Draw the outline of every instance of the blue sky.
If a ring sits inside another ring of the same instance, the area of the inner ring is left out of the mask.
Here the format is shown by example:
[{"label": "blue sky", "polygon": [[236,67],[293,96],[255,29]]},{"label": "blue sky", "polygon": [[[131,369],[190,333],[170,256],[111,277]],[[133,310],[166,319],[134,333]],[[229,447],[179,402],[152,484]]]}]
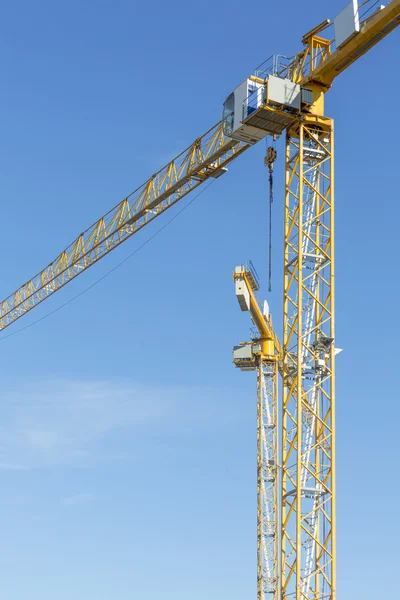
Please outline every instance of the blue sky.
[{"label": "blue sky", "polygon": [[[139,253],[88,293],[36,326],[0,342],[2,415],[0,430],[0,551],[3,563],[0,592],[4,600],[149,599],[162,595],[165,600],[255,597],[255,376],[236,372],[231,362],[232,345],[248,338],[249,319],[237,306],[231,276],[234,266],[251,257],[264,283],[263,294],[267,295],[267,173],[263,164],[265,146],[262,142],[231,165],[228,175],[219,180]],[[334,17],[343,6],[342,0],[309,0],[306,8],[293,0],[284,3],[201,2],[138,3],[112,0],[31,3],[24,0],[3,6],[0,47],[2,69],[0,186],[3,200],[0,244],[3,298],[27,280],[91,223],[220,119],[223,100],[258,64],[273,53],[294,54],[300,47],[302,34],[327,17]],[[397,129],[393,100],[400,91],[395,77],[399,39],[398,30],[340,77],[327,97],[326,113],[336,119],[337,344],[345,350],[338,358],[338,589],[341,600],[393,596],[393,582],[400,555],[396,537],[400,521],[395,505],[400,489],[396,476],[400,457],[397,441],[400,415],[395,375],[398,369],[398,264]],[[162,217],[14,326],[15,330],[36,320],[80,292],[121,261],[169,219]],[[281,295],[283,177],[281,164],[275,177],[273,293],[267,296],[278,331],[281,323]]]}]

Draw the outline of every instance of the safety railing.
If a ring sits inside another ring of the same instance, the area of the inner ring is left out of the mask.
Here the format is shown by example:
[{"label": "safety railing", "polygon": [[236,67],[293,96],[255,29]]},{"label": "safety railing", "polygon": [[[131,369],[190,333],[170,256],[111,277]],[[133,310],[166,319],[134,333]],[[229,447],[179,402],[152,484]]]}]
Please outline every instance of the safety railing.
[{"label": "safety railing", "polygon": [[258,274],[251,260],[248,260],[245,264],[245,270],[250,273],[250,274],[254,281],[254,289],[259,289],[260,283],[260,279]]},{"label": "safety railing", "polygon": [[287,57],[283,55],[277,54],[276,55],[272,55],[257,67],[255,71],[255,76],[265,80],[271,75],[284,78],[288,76],[289,69],[294,57]]}]

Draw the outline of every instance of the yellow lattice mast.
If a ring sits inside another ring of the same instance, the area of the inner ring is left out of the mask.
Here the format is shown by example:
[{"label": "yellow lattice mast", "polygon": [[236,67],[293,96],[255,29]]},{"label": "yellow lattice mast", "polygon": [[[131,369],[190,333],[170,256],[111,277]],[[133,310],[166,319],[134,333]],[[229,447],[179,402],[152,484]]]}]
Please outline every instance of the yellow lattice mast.
[{"label": "yellow lattice mast", "polygon": [[346,8],[354,10],[354,28],[342,42],[341,46],[331,53],[331,43],[319,36],[326,22],[303,38],[305,49],[289,67],[294,80],[300,80],[312,93],[309,110],[286,130],[286,172],[284,226],[284,289],[282,442],[281,449],[282,478],[281,501],[282,532],[281,599],[336,599],[335,389],[334,256],[334,138],[333,121],[324,115],[324,95],[336,76],[400,23],[400,3],[396,1],[372,15],[360,26],[356,2]]},{"label": "yellow lattice mast", "polygon": [[334,322],[334,258],[333,229],[334,207],[333,182],[333,125],[330,119],[309,115],[287,131],[286,164],[284,283],[284,312],[283,357],[285,372],[283,381],[282,430],[282,598],[334,598],[336,561],[335,548],[335,487]]},{"label": "yellow lattice mast", "polygon": [[[282,471],[279,505],[273,514],[280,517],[279,544],[282,558],[276,561],[279,565],[279,579],[274,590],[269,590],[271,597],[281,600],[334,600],[336,595],[335,384],[334,309],[334,150],[333,121],[324,114],[324,96],[336,76],[398,24],[400,19],[400,2],[394,2],[370,15],[360,24],[357,2],[352,2],[340,16],[336,31],[337,49],[332,52],[331,42],[319,35],[330,24],[327,20],[303,37],[304,50],[287,63],[273,62],[271,73],[260,68],[252,86],[259,86],[249,95],[247,117],[237,130],[237,138],[246,140],[245,124],[277,135],[286,129],[286,161],[284,231],[284,309],[283,342],[278,363],[283,382],[281,442],[280,462]],[[264,600],[266,588],[258,585],[258,599]],[[262,570],[262,558],[258,555],[258,581]],[[242,353],[248,344],[236,351]],[[277,97],[283,98],[279,107]],[[285,101],[288,108],[281,110]]]}]

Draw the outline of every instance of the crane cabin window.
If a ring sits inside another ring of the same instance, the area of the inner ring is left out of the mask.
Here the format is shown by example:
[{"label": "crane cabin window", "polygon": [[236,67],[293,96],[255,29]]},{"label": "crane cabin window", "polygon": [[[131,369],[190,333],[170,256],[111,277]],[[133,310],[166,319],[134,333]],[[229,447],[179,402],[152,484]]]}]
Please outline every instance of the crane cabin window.
[{"label": "crane cabin window", "polygon": [[243,118],[245,118],[255,111],[257,109],[259,102],[259,97],[258,88],[254,85],[248,85],[248,95],[246,101],[245,101]]},{"label": "crane cabin window", "polygon": [[234,100],[235,102],[234,92],[232,92],[225,101],[223,108],[223,116],[222,121],[223,131],[226,136],[230,136],[232,134],[234,123]]}]

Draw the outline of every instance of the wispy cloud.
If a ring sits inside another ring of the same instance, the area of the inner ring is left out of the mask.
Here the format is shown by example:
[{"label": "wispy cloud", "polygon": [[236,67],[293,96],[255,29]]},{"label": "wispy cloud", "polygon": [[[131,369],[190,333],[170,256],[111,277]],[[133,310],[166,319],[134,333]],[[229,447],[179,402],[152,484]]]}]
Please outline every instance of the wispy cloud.
[{"label": "wispy cloud", "polygon": [[[211,412],[215,423],[217,402],[209,390],[140,385],[129,382],[95,381],[71,381],[57,380],[19,386],[11,391],[2,391],[2,398],[0,434],[0,469],[26,469],[45,466],[72,465],[86,466],[95,463],[125,460],[128,453],[120,442],[128,432],[130,439],[147,429],[157,427],[164,433],[185,425],[191,419],[198,425],[202,423],[206,428]],[[221,411],[219,421],[223,422],[225,417]]]},{"label": "wispy cloud", "polygon": [[65,507],[72,507],[85,505],[90,503],[93,499],[93,494],[89,493],[81,493],[68,496],[61,499],[61,505]]}]

